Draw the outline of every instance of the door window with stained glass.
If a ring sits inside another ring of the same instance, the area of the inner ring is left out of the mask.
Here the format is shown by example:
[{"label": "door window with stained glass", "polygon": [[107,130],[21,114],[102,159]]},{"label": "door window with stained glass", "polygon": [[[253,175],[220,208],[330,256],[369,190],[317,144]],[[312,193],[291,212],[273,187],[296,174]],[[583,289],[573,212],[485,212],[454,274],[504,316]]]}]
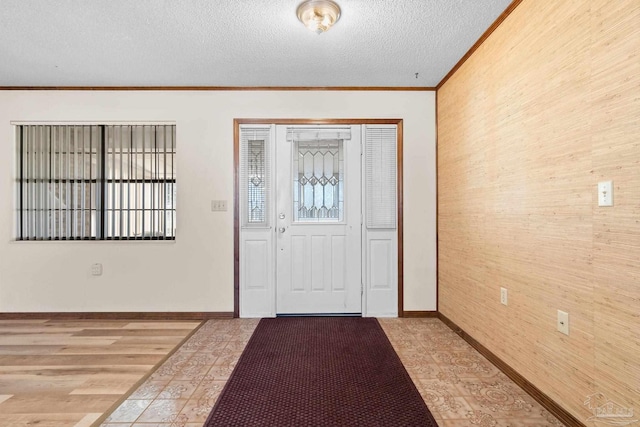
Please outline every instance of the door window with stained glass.
[{"label": "door window with stained glass", "polygon": [[344,213],[344,160],[343,139],[319,139],[315,140],[296,141],[293,145],[293,216],[295,222],[338,222],[343,221]]}]

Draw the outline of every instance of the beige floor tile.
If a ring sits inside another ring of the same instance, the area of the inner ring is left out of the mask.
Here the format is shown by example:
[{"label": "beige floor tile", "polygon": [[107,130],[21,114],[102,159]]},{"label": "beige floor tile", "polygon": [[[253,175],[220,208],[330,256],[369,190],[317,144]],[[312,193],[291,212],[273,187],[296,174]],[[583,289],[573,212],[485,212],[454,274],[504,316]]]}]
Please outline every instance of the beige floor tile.
[{"label": "beige floor tile", "polygon": [[157,399],[187,399],[191,397],[196,389],[198,384],[195,384],[194,380],[189,381],[177,380],[172,380],[162,391],[157,397]]},{"label": "beige floor tile", "polygon": [[136,423],[143,423],[173,422],[176,420],[182,409],[185,406],[187,399],[156,399],[144,410],[136,420]]},{"label": "beige floor tile", "polygon": [[105,421],[107,423],[121,423],[128,422],[133,423],[152,402],[152,400],[146,400],[128,399],[121,404],[114,412],[109,415]]},{"label": "beige floor tile", "polygon": [[147,380],[135,391],[129,397],[129,399],[136,400],[144,400],[155,399],[171,380]]},{"label": "beige floor tile", "polygon": [[200,423],[201,427],[206,420],[217,399],[218,395],[203,395],[198,398],[190,399],[182,409],[181,413],[187,417],[188,422]]}]

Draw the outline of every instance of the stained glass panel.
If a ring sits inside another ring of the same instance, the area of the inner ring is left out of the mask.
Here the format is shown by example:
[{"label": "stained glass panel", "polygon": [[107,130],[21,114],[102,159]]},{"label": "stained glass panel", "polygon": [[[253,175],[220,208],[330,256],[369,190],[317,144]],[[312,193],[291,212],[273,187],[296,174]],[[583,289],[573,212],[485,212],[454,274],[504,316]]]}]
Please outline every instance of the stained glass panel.
[{"label": "stained glass panel", "polygon": [[265,145],[264,141],[254,140],[248,141],[248,182],[246,183],[248,187],[248,223],[264,223],[266,220],[266,214],[265,195],[266,191],[265,184],[266,173],[265,162]]},{"label": "stained glass panel", "polygon": [[344,203],[343,196],[344,159],[343,140],[330,140],[296,141],[294,145],[293,186],[294,220],[300,222],[318,222],[323,221],[334,222],[343,220]]}]

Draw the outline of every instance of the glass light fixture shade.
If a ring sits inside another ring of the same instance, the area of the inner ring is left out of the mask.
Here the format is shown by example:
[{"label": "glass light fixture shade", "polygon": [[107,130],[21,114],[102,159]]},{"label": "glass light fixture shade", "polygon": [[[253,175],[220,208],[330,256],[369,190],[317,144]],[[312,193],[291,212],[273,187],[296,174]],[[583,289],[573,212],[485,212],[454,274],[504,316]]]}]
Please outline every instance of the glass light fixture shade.
[{"label": "glass light fixture shade", "polygon": [[333,0],[306,0],[298,6],[297,13],[298,19],[310,30],[318,34],[320,34],[328,30],[339,20],[341,12],[340,8]]}]

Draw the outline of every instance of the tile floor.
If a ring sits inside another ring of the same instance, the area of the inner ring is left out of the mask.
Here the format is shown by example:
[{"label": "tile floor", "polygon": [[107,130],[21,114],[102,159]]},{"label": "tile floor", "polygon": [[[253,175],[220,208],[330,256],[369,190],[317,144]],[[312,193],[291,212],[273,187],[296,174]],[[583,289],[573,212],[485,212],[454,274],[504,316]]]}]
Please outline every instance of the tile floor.
[{"label": "tile floor", "polygon": [[479,426],[483,427],[550,426],[564,426],[558,420],[492,364],[438,319],[378,319],[430,410],[441,427],[458,427]]},{"label": "tile floor", "polygon": [[[438,319],[380,319],[381,324],[440,427],[477,426],[484,427],[551,426],[562,427],[561,423]],[[210,320],[203,326],[105,420],[102,427],[201,427],[209,413],[258,322],[256,319],[234,319],[230,320]]]}]

